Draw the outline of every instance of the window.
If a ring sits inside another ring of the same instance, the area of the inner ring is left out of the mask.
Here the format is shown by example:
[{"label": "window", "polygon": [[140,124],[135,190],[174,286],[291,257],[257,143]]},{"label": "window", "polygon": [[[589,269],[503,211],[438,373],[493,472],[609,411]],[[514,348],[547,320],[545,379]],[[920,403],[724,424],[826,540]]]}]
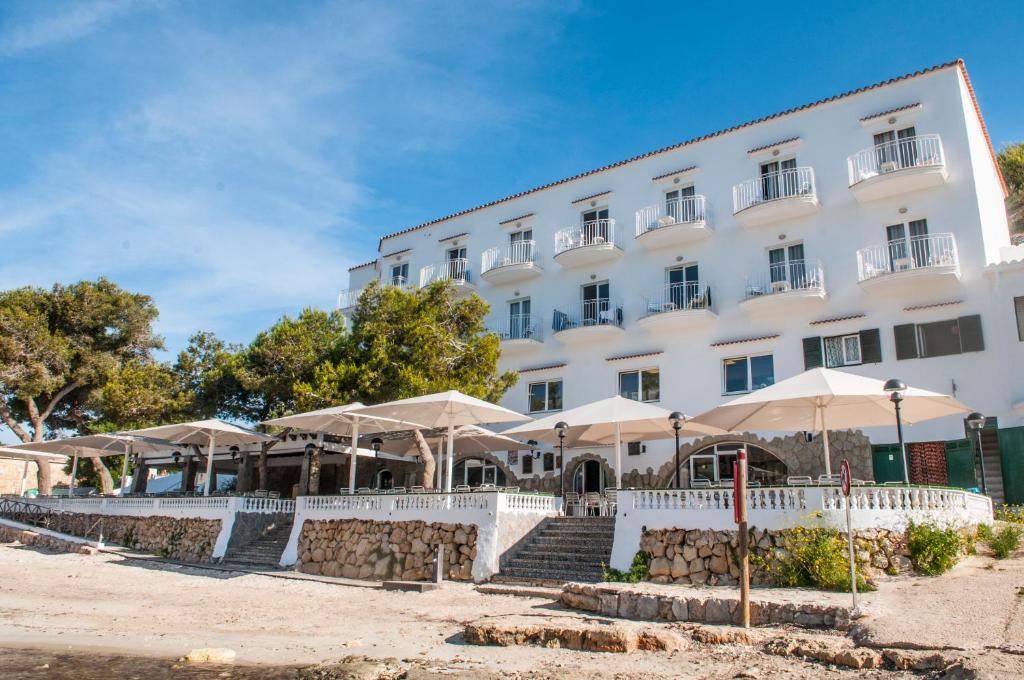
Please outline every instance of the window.
[{"label": "window", "polygon": [[660,397],[660,371],[656,368],[619,372],[619,393],[623,398],[647,402],[658,401]]},{"label": "window", "polygon": [[408,281],[409,263],[403,263],[401,264],[392,266],[391,271],[391,284],[397,286],[405,285]]},{"label": "window", "polygon": [[547,411],[556,411],[562,409],[562,380],[549,381],[533,383],[529,384],[529,411],[533,413]]},{"label": "window", "polygon": [[1020,341],[1024,342],[1024,297],[1016,297],[1014,300],[1016,319],[1017,321],[1018,337]]},{"label": "window", "polygon": [[627,442],[627,455],[632,456],[636,456],[640,455],[645,452],[645,448],[641,442]]},{"label": "window", "polygon": [[464,247],[458,247],[447,250],[447,256],[448,278],[461,281],[468,280],[467,261],[467,249]]},{"label": "window", "polygon": [[803,339],[805,370],[824,366],[830,368],[881,362],[881,346],[879,329],[867,329],[856,333],[822,338],[817,336]]},{"label": "window", "polygon": [[743,393],[763,388],[774,384],[773,354],[760,355],[731,358],[723,360],[723,378],[725,394]]},{"label": "window", "polygon": [[739,443],[718,443],[689,456],[688,463],[691,485],[698,480],[707,483],[719,483],[731,480],[733,476],[733,464],[737,459],[737,451],[744,448],[747,452],[748,460],[748,481],[756,481],[768,486],[784,484],[787,473],[786,465],[773,454],[757,446]]},{"label": "window", "polygon": [[692,222],[698,219],[696,212],[696,204],[694,200],[695,191],[693,186],[681,188],[666,192],[665,197],[665,215],[670,217],[677,223]]},{"label": "window", "polygon": [[553,471],[555,468],[555,454],[552,452],[545,452],[543,455],[543,468],[545,472]]},{"label": "window", "polygon": [[911,126],[898,130],[891,130],[874,135],[875,153],[879,168],[883,172],[891,172],[897,169],[917,166],[917,147],[915,143],[916,133],[915,127]]},{"label": "window", "polygon": [[809,284],[803,244],[799,243],[791,245],[768,250],[770,281],[772,285],[772,292],[781,292],[792,288],[801,289],[808,288]]},{"label": "window", "polygon": [[666,303],[670,305],[669,309],[686,309],[706,307],[708,303],[699,283],[699,269],[697,263],[667,269],[668,286]]},{"label": "window", "polygon": [[610,232],[609,212],[607,208],[597,210],[593,210],[582,213],[581,217],[582,227],[582,240],[581,245],[590,245],[607,243],[611,241]]},{"label": "window", "polygon": [[509,263],[514,264],[518,264],[532,262],[534,258],[533,248],[534,244],[533,239],[532,229],[526,229],[509,234]]},{"label": "window", "polygon": [[923,358],[950,355],[985,350],[980,315],[974,315],[921,324],[904,324],[893,327],[896,345],[897,359]]},{"label": "window", "polygon": [[522,457],[522,472],[525,474],[532,474],[533,470],[533,458],[532,451],[526,455]]},{"label": "window", "polygon": [[886,230],[890,270],[895,272],[927,266],[931,263],[931,243],[928,237],[927,219],[913,220],[906,224],[901,223],[887,226]]},{"label": "window", "polygon": [[583,325],[595,325],[599,323],[609,323],[613,321],[610,299],[610,285],[607,281],[598,283],[581,286],[582,311],[581,320]]},{"label": "window", "polygon": [[836,336],[824,338],[825,365],[830,368],[842,366],[861,364],[861,348],[859,335]]},{"label": "window", "polygon": [[798,195],[798,184],[796,158],[770,162],[761,164],[761,178],[762,200],[766,201]]},{"label": "window", "polygon": [[531,338],[534,333],[531,316],[531,302],[529,298],[509,302],[509,316],[508,339],[518,340]]}]

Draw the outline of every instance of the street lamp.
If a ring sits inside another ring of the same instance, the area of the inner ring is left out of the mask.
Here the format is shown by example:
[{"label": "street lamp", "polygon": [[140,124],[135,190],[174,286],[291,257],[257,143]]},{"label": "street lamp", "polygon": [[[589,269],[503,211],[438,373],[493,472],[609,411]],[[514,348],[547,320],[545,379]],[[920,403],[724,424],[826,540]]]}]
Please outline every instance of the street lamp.
[{"label": "street lamp", "polygon": [[375,457],[379,453],[383,444],[383,440],[379,437],[376,437],[371,440],[371,446],[375,453]]},{"label": "street lamp", "polygon": [[985,475],[985,468],[981,436],[981,432],[985,425],[985,417],[980,412],[972,412],[966,417],[965,421],[968,428],[973,434],[976,441],[977,453],[980,462],[981,478],[981,489],[983,494],[987,495]]},{"label": "street lamp", "polygon": [[180,451],[174,451],[171,455],[172,461],[175,468],[181,468],[182,464],[181,463],[182,455]]},{"label": "street lamp", "polygon": [[240,455],[240,451],[238,446],[234,446],[230,447],[230,453],[231,459],[233,463],[237,463]]},{"label": "street lamp", "polygon": [[564,439],[566,435],[566,431],[569,427],[567,423],[563,421],[559,421],[555,426],[556,433],[559,440],[559,476],[560,496],[564,496]]},{"label": "street lamp", "polygon": [[896,417],[898,439],[901,455],[903,468],[904,482],[909,487],[909,477],[906,452],[902,429],[901,410],[901,403],[903,399],[903,394],[907,389],[907,385],[900,379],[893,378],[888,380],[883,387],[883,391],[890,393],[890,401],[894,404]]},{"label": "street lamp", "polygon": [[679,441],[680,431],[682,427],[682,421],[684,417],[679,411],[670,413],[669,417],[675,436],[675,488],[679,489],[681,485],[680,480]]}]

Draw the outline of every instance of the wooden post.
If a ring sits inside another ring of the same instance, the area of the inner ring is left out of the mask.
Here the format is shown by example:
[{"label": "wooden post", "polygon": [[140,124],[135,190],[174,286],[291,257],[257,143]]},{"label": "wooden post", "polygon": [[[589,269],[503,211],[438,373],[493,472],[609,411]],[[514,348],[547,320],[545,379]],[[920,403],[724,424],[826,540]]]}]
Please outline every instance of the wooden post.
[{"label": "wooden post", "polygon": [[749,575],[749,535],[747,513],[746,483],[747,471],[747,458],[745,449],[740,449],[737,453],[737,460],[734,464],[734,509],[735,517],[738,527],[738,543],[740,578],[740,600],[741,622],[744,628],[750,628]]}]

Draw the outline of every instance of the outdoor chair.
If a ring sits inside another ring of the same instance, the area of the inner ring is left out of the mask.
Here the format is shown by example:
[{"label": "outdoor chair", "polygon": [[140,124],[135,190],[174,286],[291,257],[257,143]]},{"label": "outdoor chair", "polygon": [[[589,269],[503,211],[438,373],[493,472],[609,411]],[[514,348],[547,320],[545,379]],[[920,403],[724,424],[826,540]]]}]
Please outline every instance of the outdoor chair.
[{"label": "outdoor chair", "polygon": [[826,485],[831,486],[840,484],[840,476],[835,474],[829,475],[823,474],[819,476],[817,481],[818,485]]},{"label": "outdoor chair", "polygon": [[493,484],[480,484],[476,490],[478,491],[487,492],[494,491],[498,488]]},{"label": "outdoor chair", "polygon": [[757,488],[762,487],[762,483],[759,481],[748,481],[747,483],[747,487],[750,488]]},{"label": "outdoor chair", "polygon": [[612,516],[616,515],[617,509],[617,488],[605,488],[605,514]]},{"label": "outdoor chair", "polygon": [[276,491],[269,491],[268,494],[268,498],[273,499],[280,499],[281,495],[280,492]]},{"label": "outdoor chair", "polygon": [[809,476],[788,476],[786,479],[786,484],[789,486],[808,486],[813,484],[813,479]]},{"label": "outdoor chair", "polygon": [[356,491],[357,494],[370,494],[371,490],[367,487],[359,487]]},{"label": "outdoor chair", "polygon": [[406,488],[401,486],[397,487],[392,487],[387,493],[394,494],[402,494],[406,493]]},{"label": "outdoor chair", "polygon": [[265,490],[258,490],[254,492],[254,497],[259,498],[267,498],[269,492]]},{"label": "outdoor chair", "polygon": [[584,515],[601,515],[602,498],[600,493],[594,492],[589,492],[584,495],[583,501],[584,511]]},{"label": "outdoor chair", "polygon": [[520,489],[521,488],[516,486],[516,487],[507,486],[502,489],[505,493],[509,493],[513,494],[515,493],[519,493]]},{"label": "outdoor chair", "polygon": [[564,511],[567,516],[574,516],[580,513],[581,508],[580,495],[574,492],[569,492],[564,494],[563,501]]},{"label": "outdoor chair", "polygon": [[454,488],[454,492],[459,493],[468,493],[472,491],[471,487],[467,485],[458,485]]},{"label": "outdoor chair", "polygon": [[425,493],[425,488],[422,486],[411,486],[409,490],[411,492],[409,493],[418,494]]},{"label": "outdoor chair", "polygon": [[887,481],[882,483],[882,486],[886,486],[888,487],[893,486],[898,487],[907,485],[902,481]]},{"label": "outdoor chair", "polygon": [[345,496],[350,495],[350,490],[346,487],[342,487],[344,488],[339,489],[338,494],[341,495]]},{"label": "outdoor chair", "polygon": [[712,484],[710,479],[705,478],[701,478],[697,477],[692,479],[690,483],[690,487],[696,489],[707,489],[711,488]]}]

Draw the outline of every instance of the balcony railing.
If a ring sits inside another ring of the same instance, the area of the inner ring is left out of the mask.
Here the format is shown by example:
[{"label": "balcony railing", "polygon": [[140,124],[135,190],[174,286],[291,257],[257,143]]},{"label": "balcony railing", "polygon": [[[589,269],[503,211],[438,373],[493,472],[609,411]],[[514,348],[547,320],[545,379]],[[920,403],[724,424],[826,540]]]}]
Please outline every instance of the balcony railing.
[{"label": "balcony railing", "polygon": [[532,264],[535,260],[536,255],[535,240],[523,240],[488,249],[482,254],[481,273],[485,273],[491,270],[506,266],[526,264]]},{"label": "balcony railing", "polygon": [[502,341],[511,340],[541,340],[541,330],[538,325],[539,317],[529,314],[509,315],[506,319],[490,324],[491,331],[497,334]]},{"label": "balcony railing", "polygon": [[383,285],[387,286],[396,287],[402,289],[409,289],[411,285],[406,276],[392,276],[385,280]]},{"label": "balcony railing", "polygon": [[799,167],[765,174],[733,186],[734,214],[753,206],[770,201],[803,196],[814,196],[816,192],[815,178],[813,168],[809,167]]},{"label": "balcony railing", "polygon": [[340,292],[337,301],[337,309],[343,310],[355,307],[364,289],[349,289]]},{"label": "balcony railing", "polygon": [[873,177],[915,167],[934,166],[941,166],[945,164],[943,148],[939,135],[932,134],[891,141],[858,152],[848,157],[849,186]]},{"label": "balcony railing", "polygon": [[660,205],[649,206],[636,212],[636,236],[640,236],[645,233],[660,228],[677,224],[701,223],[706,221],[706,203],[704,195],[695,195],[666,201],[664,206]]},{"label": "balcony railing", "polygon": [[617,231],[615,219],[602,219],[582,223],[581,225],[561,230],[555,233],[555,254],[582,247],[592,246],[613,245],[618,248],[622,247],[620,236]]},{"label": "balcony railing", "polygon": [[424,266],[420,271],[420,288],[424,287],[435,281],[450,281],[456,284],[468,284],[471,280],[468,259],[464,258],[446,260],[440,264]]},{"label": "balcony railing", "polygon": [[857,252],[859,280],[863,281],[894,273],[936,267],[957,267],[959,263],[956,240],[952,232],[917,236],[891,241],[887,244],[863,248]]},{"label": "balcony railing", "polygon": [[554,311],[552,328],[554,332],[584,327],[607,325],[621,327],[623,323],[623,309],[620,302],[602,298],[600,299],[578,302]]},{"label": "balcony railing", "polygon": [[667,285],[655,293],[644,296],[644,313],[648,315],[677,311],[704,309],[710,309],[711,305],[710,288],[703,282],[681,282]]},{"label": "balcony railing", "polygon": [[745,299],[749,299],[797,291],[824,291],[824,282],[823,269],[820,262],[808,262],[804,260],[792,260],[787,262],[771,265],[767,271],[748,277],[745,292]]}]

